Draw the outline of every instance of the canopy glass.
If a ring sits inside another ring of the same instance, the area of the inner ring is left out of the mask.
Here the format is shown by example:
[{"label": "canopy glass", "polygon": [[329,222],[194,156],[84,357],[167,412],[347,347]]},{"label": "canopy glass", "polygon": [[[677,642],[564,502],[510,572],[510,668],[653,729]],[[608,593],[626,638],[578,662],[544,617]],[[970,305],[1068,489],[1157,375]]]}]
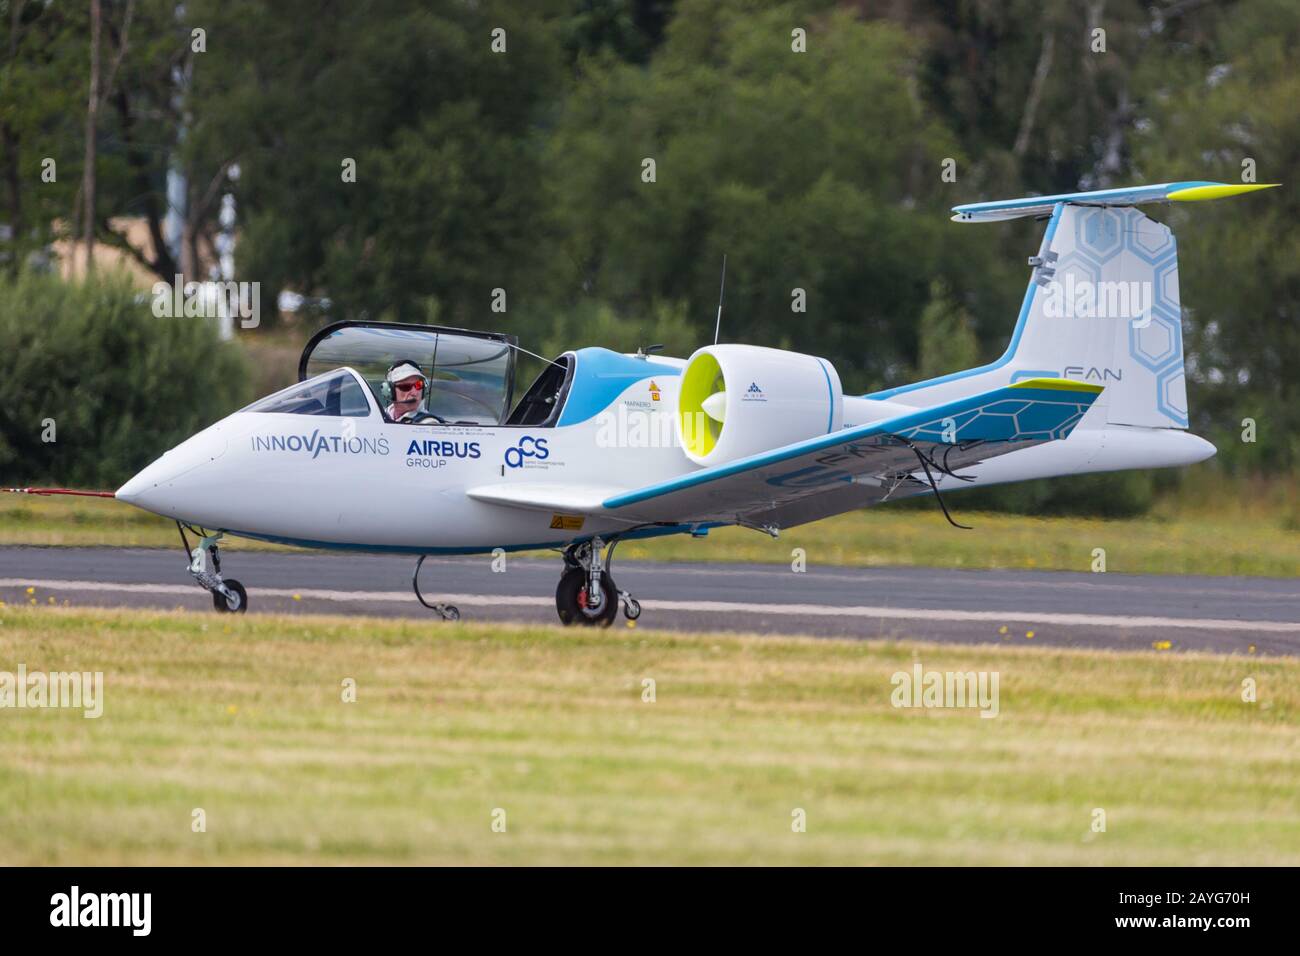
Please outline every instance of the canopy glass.
[{"label": "canopy glass", "polygon": [[304,350],[299,367],[300,381],[345,365],[356,370],[369,385],[382,410],[392,401],[385,393],[384,382],[388,368],[403,360],[413,362],[430,380],[423,409],[451,423],[497,425],[505,421],[511,402],[515,369],[514,336],[497,333],[485,333],[428,326],[403,326],[377,323],[347,322],[330,326],[313,337]]}]

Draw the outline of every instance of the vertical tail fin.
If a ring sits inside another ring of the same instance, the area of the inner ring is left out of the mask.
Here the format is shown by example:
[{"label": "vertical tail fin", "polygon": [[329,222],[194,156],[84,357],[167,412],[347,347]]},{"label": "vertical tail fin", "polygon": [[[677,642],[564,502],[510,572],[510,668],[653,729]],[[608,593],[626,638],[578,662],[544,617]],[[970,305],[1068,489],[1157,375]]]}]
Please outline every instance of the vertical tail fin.
[{"label": "vertical tail fin", "polygon": [[1029,305],[1008,367],[1013,381],[1047,374],[1106,386],[1101,400],[1108,423],[1185,429],[1188,424],[1179,296],[1177,243],[1171,230],[1133,208],[1060,204],[1054,210],[1026,295]]},{"label": "vertical tail fin", "polygon": [[1140,203],[1202,201],[1265,189],[1277,184],[1223,184],[1193,181],[955,206],[953,220],[961,222],[999,221],[1030,216],[1049,218],[1038,255],[1029,260],[1033,270],[1007,353],[992,364],[865,396],[919,407],[1031,378],[1060,377],[1105,386],[1087,419],[1093,425],[1117,424],[1184,429],[1188,427],[1176,240],[1170,228],[1147,217],[1135,207]]}]

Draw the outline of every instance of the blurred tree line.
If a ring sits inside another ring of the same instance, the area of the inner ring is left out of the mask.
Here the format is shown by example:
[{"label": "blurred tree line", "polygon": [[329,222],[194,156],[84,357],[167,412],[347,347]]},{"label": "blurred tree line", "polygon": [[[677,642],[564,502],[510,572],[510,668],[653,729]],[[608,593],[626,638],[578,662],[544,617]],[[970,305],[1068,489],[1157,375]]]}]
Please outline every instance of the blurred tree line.
[{"label": "blurred tree line", "polygon": [[[655,341],[682,355],[711,339],[722,256],[729,257],[723,338],[820,353],[834,359],[849,392],[861,393],[996,358],[1008,342],[1041,226],[1030,222],[958,228],[947,221],[951,205],[981,199],[1182,179],[1239,180],[1249,159],[1262,181],[1285,180],[1300,150],[1300,80],[1289,55],[1300,43],[1300,6],[1287,0],[1004,0],[812,0],[778,4],[749,0],[375,0],[361,5],[334,0],[93,0],[77,3],[0,0],[0,266],[17,273],[58,231],[120,247],[160,278],[192,277],[218,231],[219,196],[233,194],[238,210],[237,277],[329,302],[319,319],[362,316],[514,331],[528,347],[550,352],[592,342],[624,350]],[[1289,367],[1300,355],[1300,229],[1293,190],[1154,214],[1179,230],[1192,428],[1216,441],[1226,467],[1282,469],[1300,464],[1300,378]],[[100,45],[93,153],[87,152],[89,42],[97,21]],[[114,222],[116,216],[144,216],[154,242],[137,249]],[[168,210],[181,222],[179,242],[162,242]],[[1257,421],[1258,442],[1240,441],[1243,417]],[[57,160],[57,182],[42,181],[43,159]],[[505,289],[506,311],[493,312],[494,290]]]},{"label": "blurred tree line", "polygon": [[147,296],[137,292],[120,276],[68,284],[55,276],[30,274],[0,282],[0,449],[0,485],[60,484],[75,487],[116,487],[137,470],[212,422],[213,418],[247,403],[248,362],[236,345],[220,342],[211,322],[157,320],[151,312]]}]

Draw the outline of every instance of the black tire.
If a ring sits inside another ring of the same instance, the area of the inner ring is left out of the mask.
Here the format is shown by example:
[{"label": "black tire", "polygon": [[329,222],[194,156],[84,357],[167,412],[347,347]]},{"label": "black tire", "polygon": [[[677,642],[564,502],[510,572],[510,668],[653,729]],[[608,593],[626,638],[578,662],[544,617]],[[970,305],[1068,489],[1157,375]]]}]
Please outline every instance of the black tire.
[{"label": "black tire", "polygon": [[227,579],[223,582],[228,589],[234,592],[238,599],[238,606],[231,607],[226,597],[216,590],[212,592],[214,606],[217,611],[223,613],[245,613],[248,603],[247,592],[241,583],[233,579]]},{"label": "black tire", "polygon": [[580,568],[566,571],[561,578],[556,590],[556,607],[560,619],[567,627],[571,625],[609,627],[616,618],[619,608],[617,589],[608,572],[602,572],[600,578],[603,602],[598,612],[593,613],[584,607],[588,576],[585,570]]}]

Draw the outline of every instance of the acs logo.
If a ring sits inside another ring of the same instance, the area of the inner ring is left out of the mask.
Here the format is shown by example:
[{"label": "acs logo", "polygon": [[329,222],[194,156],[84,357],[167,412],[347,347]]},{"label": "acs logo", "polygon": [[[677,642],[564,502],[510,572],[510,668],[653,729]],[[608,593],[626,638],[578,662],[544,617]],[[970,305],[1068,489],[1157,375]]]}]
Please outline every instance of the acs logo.
[{"label": "acs logo", "polygon": [[517,445],[506,449],[504,456],[504,463],[511,469],[522,467],[528,458],[533,458],[539,461],[545,461],[549,456],[549,450],[547,446],[547,439],[528,436],[522,436]]}]

